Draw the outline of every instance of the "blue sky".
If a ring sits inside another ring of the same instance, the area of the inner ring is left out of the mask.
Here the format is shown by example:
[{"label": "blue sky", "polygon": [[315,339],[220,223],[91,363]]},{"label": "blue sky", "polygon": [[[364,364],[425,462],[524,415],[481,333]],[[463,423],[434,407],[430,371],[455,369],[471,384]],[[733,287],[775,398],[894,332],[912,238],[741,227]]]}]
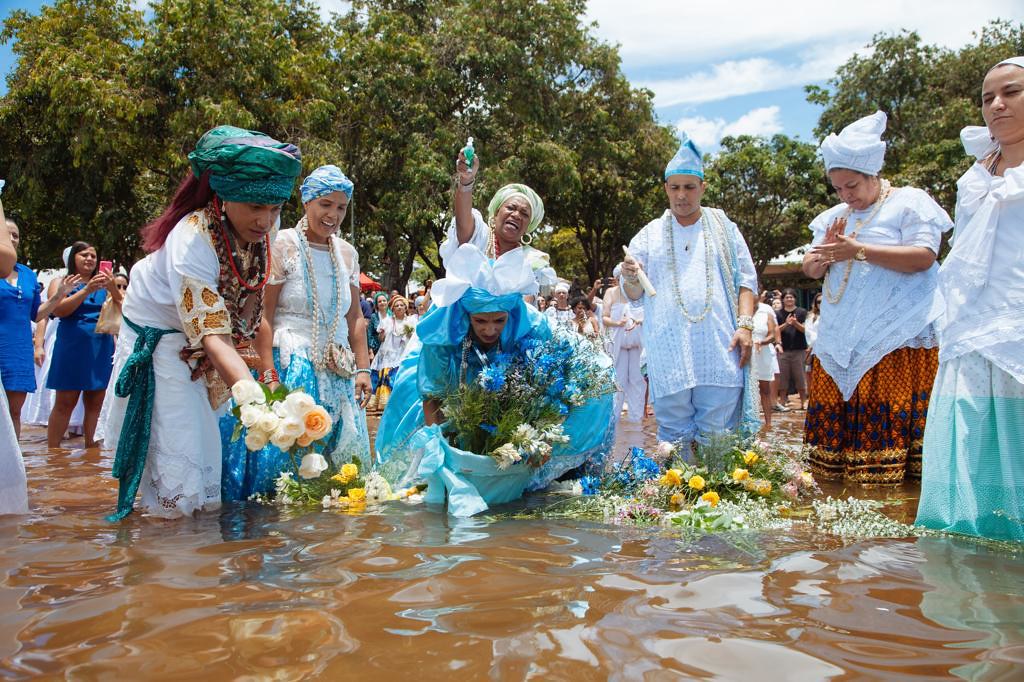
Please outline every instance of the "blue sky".
[{"label": "blue sky", "polygon": [[[809,141],[820,110],[806,102],[803,89],[806,84],[823,84],[844,61],[865,47],[876,33],[916,29],[925,42],[955,48],[971,42],[975,33],[994,18],[1021,19],[1021,0],[861,0],[857,3],[822,0],[789,0],[781,4],[749,0],[698,3],[693,0],[589,0],[586,19],[597,23],[596,35],[620,46],[624,72],[634,84],[650,88],[655,94],[656,111],[661,121],[685,130],[707,151],[715,151],[721,138],[729,134],[772,134],[780,132]],[[14,7],[38,12],[40,0],[0,0],[0,16],[6,17]],[[0,46],[0,72],[6,75],[14,65],[9,45]],[[347,8],[344,0],[320,0],[324,15]]]}]

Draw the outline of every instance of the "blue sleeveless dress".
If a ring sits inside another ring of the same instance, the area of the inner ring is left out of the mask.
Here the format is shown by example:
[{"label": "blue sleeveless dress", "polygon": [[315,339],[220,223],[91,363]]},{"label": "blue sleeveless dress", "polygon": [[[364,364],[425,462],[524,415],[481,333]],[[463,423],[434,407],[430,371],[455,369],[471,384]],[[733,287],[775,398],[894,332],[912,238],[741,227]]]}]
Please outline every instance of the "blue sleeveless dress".
[{"label": "blue sleeveless dress", "polygon": [[51,365],[46,387],[54,390],[97,391],[106,389],[112,372],[114,347],[114,339],[112,335],[96,333],[95,329],[102,306],[107,298],[107,291],[102,289],[91,293],[71,315],[61,318],[56,334]]},{"label": "blue sleeveless dress", "polygon": [[38,281],[33,271],[20,263],[15,266],[18,274],[17,285],[13,286],[5,279],[0,279],[0,376],[6,391],[34,392],[36,388],[32,331],[31,323],[35,320],[41,301]]}]

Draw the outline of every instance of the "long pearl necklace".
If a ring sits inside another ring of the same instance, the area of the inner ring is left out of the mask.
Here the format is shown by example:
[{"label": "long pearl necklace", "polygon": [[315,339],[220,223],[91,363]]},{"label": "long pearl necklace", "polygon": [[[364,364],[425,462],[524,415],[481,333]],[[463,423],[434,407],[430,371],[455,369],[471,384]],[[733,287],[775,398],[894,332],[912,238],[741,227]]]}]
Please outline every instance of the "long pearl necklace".
[{"label": "long pearl necklace", "polygon": [[320,306],[318,287],[311,254],[311,248],[305,233],[308,228],[308,220],[304,215],[296,228],[306,268],[307,288],[307,300],[312,309],[313,319],[310,358],[315,369],[322,371],[326,368],[327,346],[335,342],[336,334],[342,314],[337,308],[340,304],[342,296],[340,270],[332,235],[328,236],[327,245],[332,267],[332,278],[334,286],[334,299],[332,303],[334,314],[326,342],[321,346],[319,338],[323,313]]},{"label": "long pearl necklace", "polygon": [[[894,191],[889,181],[883,179],[880,183],[880,192],[873,209],[866,219],[862,220],[858,219],[855,223],[855,230],[848,236],[855,238],[863,228],[870,224],[880,211],[882,207]],[[838,304],[842,299],[847,288],[855,261],[851,259],[846,262],[844,275],[837,294],[832,293],[827,274],[824,280],[823,292],[826,299],[830,304]],[[848,206],[843,219],[848,219],[854,210]]]},{"label": "long pearl necklace", "polygon": [[713,284],[713,273],[712,266],[713,254],[710,235],[707,234],[704,208],[702,208],[700,217],[701,231],[704,235],[705,267],[705,280],[706,284],[705,299],[705,304],[702,312],[696,318],[690,315],[679,287],[678,272],[675,250],[673,219],[672,213],[667,210],[663,220],[663,227],[668,249],[668,260],[672,277],[673,289],[676,301],[686,319],[695,324],[703,321],[712,308]]}]

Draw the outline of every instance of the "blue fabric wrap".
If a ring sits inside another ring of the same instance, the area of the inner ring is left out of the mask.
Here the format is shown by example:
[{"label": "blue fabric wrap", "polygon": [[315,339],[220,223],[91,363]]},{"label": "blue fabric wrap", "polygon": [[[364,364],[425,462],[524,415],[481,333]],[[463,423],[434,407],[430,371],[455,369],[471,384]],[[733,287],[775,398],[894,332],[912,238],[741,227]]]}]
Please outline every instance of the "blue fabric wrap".
[{"label": "blue fabric wrap", "polygon": [[354,183],[335,165],[326,165],[318,168],[305,178],[300,188],[302,203],[305,204],[317,198],[336,191],[343,192],[350,201],[354,190]]},{"label": "blue fabric wrap", "polygon": [[[751,370],[750,361],[742,368],[743,382],[743,390],[740,407],[741,411],[737,431],[744,437],[754,436],[762,427],[759,392],[757,382]],[[727,273],[731,272],[732,280],[726,283],[730,285],[728,301],[732,318],[736,318],[742,275],[739,267],[736,243],[731,231],[717,220],[711,220],[707,223],[712,226],[712,231],[719,243],[720,258],[729,258]]]},{"label": "blue fabric wrap", "polygon": [[121,371],[115,384],[115,394],[119,397],[127,397],[128,401],[111,474],[119,480],[119,487],[117,511],[106,519],[111,522],[120,521],[132,512],[135,498],[146,462],[151,435],[151,425],[156,383],[153,365],[153,353],[163,335],[177,332],[172,330],[138,326],[125,316],[123,322],[138,335],[132,352]]},{"label": "blue fabric wrap", "polygon": [[416,474],[428,484],[423,500],[429,503],[443,503],[447,500],[449,514],[458,517],[468,517],[486,510],[490,505],[505,503],[519,498],[535,472],[525,461],[503,470],[498,468],[493,458],[457,449],[448,444],[442,434],[442,425],[433,425],[419,430],[410,442],[410,447],[423,451]]},{"label": "blue fabric wrap", "polygon": [[[610,448],[614,435],[614,422],[611,417],[614,397],[611,393],[572,409],[563,425],[563,431],[571,439],[554,447],[550,461],[537,470],[524,463],[500,471],[491,457],[461,450],[447,444],[440,425],[424,426],[421,386],[443,384],[460,371],[462,337],[449,337],[442,330],[454,327],[454,322],[444,315],[436,315],[431,333],[444,340],[452,338],[452,342],[414,349],[404,358],[395,375],[394,390],[382,417],[375,445],[378,469],[393,485],[399,482],[406,485],[418,479],[429,484],[424,500],[435,503],[448,503],[448,513],[454,516],[470,516],[485,510],[491,505],[518,499],[526,489],[540,489],[568,470],[592,462],[598,462]],[[513,330],[507,337],[503,333],[502,344],[507,349],[528,334],[545,340],[551,333],[547,318],[523,302],[517,293],[518,302],[512,309],[506,331]],[[471,379],[481,369],[476,354],[470,353],[468,373]],[[477,312],[492,312],[485,307],[498,304],[477,299],[472,308]],[[432,314],[433,310],[421,320],[417,333]],[[520,309],[524,312],[521,319],[513,319]],[[429,361],[424,363],[424,352]]]}]

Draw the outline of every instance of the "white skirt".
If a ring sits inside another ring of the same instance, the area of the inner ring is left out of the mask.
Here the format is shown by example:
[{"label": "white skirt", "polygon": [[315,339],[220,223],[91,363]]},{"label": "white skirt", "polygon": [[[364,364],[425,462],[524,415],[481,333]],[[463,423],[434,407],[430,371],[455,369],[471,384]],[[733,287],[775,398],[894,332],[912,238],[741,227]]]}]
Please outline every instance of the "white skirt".
[{"label": "white skirt", "polygon": [[10,415],[6,394],[0,380],[0,514],[23,514],[28,513],[26,472],[21,452]]},{"label": "white skirt", "polygon": [[771,381],[780,370],[775,347],[771,345],[768,345],[752,351],[751,360],[751,371],[754,375],[754,378],[759,381]]},{"label": "white skirt", "polygon": [[[139,488],[141,502],[137,501],[137,508],[157,516],[172,518],[191,515],[196,511],[218,509],[221,503],[221,442],[217,415],[208,402],[205,381],[191,381],[189,366],[180,359],[179,352],[187,343],[183,333],[173,333],[161,338],[152,356],[156,382],[148,455]],[[105,425],[106,447],[117,449],[128,400],[114,395],[110,403],[109,415]],[[121,330],[115,354],[111,389],[133,349],[137,336],[126,323]]]},{"label": "white skirt", "polygon": [[[44,351],[45,355],[43,365],[35,367],[36,391],[28,394],[22,408],[21,419],[22,424],[46,426],[53,406],[55,391],[45,386],[51,362],[57,327],[60,323],[59,319],[50,319],[44,334]],[[81,396],[69,420],[68,435],[83,435],[84,406]]]}]

